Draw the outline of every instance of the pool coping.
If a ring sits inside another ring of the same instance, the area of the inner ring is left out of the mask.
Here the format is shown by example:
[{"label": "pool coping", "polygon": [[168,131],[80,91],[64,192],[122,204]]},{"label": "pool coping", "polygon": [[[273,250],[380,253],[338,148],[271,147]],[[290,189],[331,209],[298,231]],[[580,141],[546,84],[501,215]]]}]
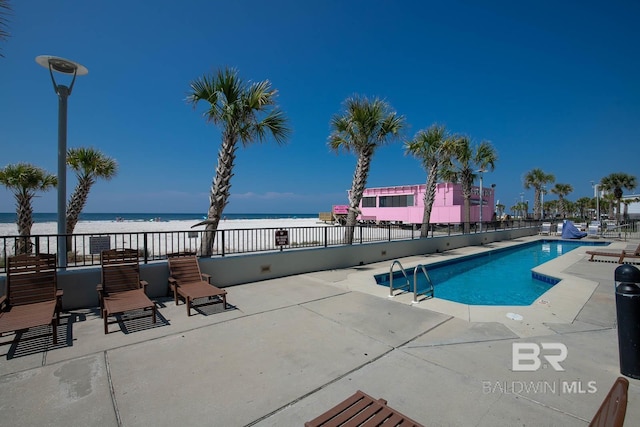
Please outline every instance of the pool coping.
[{"label": "pool coping", "polygon": [[[345,281],[333,283],[344,286],[348,289],[382,297],[420,309],[425,309],[451,316],[470,322],[499,322],[521,337],[528,337],[555,333],[547,324],[572,323],[593,294],[599,283],[564,272],[577,262],[585,259],[585,252],[594,246],[584,245],[532,269],[535,273],[556,278],[561,280],[528,306],[497,306],[469,305],[436,298],[421,297],[417,303],[413,303],[413,292],[405,292],[390,298],[388,288],[377,284],[373,276],[380,274],[389,273],[389,267],[392,260],[352,269]],[[495,242],[488,245],[467,247],[441,253],[401,258],[400,262],[406,270],[421,264],[427,267],[432,264],[479,254],[492,250],[507,248],[531,242],[543,240],[563,240],[552,236],[530,236],[509,241]],[[621,242],[608,241],[610,249],[624,248],[625,244]]]}]

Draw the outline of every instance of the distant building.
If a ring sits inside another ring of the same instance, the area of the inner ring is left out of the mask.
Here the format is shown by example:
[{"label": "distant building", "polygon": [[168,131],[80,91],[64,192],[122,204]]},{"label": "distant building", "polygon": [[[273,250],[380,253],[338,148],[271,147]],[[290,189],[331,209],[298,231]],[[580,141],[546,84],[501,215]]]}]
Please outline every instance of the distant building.
[{"label": "distant building", "polygon": [[[630,219],[640,219],[640,194],[635,194],[633,195],[629,195],[623,196],[622,201],[626,200],[631,201],[628,205],[627,212]],[[621,206],[621,212],[624,212],[624,206]]]},{"label": "distant building", "polygon": [[[424,212],[424,197],[426,184],[418,184],[364,189],[362,200],[360,204],[361,214],[358,219],[362,221],[372,221],[379,222],[384,221],[408,224],[421,224]],[[437,183],[435,198],[430,218],[430,223],[460,223],[464,221],[464,200],[462,194],[462,185],[450,183]],[[483,187],[482,222],[492,221],[494,214],[494,187]],[[473,186],[470,201],[470,222],[476,222],[480,221],[480,190],[478,186]]]}]

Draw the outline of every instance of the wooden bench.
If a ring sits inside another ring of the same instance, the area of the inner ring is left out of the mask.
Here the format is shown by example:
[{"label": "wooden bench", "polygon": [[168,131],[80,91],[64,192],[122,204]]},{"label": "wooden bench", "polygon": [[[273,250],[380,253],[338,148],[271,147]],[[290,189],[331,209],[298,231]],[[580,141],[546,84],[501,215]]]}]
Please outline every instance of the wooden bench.
[{"label": "wooden bench", "polygon": [[422,425],[412,420],[399,412],[388,406],[386,400],[382,399],[377,400],[362,391],[358,390],[356,393],[319,416],[310,421],[305,423],[305,427],[321,427],[337,426],[352,427],[364,425],[366,421],[366,426],[413,427],[422,427]]},{"label": "wooden bench", "polygon": [[[57,289],[56,255],[50,254],[41,254],[37,255],[23,254],[9,258],[6,278],[7,294],[0,298],[0,335],[10,332],[17,332],[44,325],[52,325],[53,344],[57,344],[57,326],[60,321],[63,291]],[[19,334],[16,334],[15,342],[19,339]]]},{"label": "wooden bench", "polygon": [[623,377],[618,377],[609,391],[588,427],[623,427],[626,414],[626,410],[628,398],[628,393],[629,381]]}]

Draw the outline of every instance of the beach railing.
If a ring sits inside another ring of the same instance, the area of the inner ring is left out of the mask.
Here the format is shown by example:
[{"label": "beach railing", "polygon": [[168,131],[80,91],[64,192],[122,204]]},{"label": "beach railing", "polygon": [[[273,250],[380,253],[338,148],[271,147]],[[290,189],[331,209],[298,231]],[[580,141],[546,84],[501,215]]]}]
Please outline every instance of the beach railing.
[{"label": "beach railing", "polygon": [[[168,254],[177,253],[200,253],[200,246],[204,230],[180,231],[128,232],[60,235],[0,236],[0,273],[5,272],[6,258],[19,252],[42,253],[56,253],[58,238],[69,238],[67,268],[100,265],[100,252],[107,249],[138,249],[142,263],[147,263],[151,261],[166,259]],[[216,231],[212,256],[225,256],[239,254],[324,247],[343,245],[348,226],[317,226],[310,227],[232,229],[220,229]],[[376,225],[362,224],[353,228],[353,244],[363,244],[387,241],[395,241],[420,238],[420,227],[397,224]],[[462,224],[431,224],[429,237],[462,234]],[[507,228],[517,228],[537,226],[530,222],[516,222],[508,224],[483,222],[482,232]],[[478,232],[477,224],[472,224],[471,233]]]}]

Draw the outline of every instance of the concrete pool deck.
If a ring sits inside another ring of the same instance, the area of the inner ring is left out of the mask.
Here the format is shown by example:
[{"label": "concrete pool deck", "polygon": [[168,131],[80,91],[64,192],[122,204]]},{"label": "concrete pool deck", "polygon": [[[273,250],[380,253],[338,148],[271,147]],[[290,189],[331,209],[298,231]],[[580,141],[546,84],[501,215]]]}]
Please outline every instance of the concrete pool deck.
[{"label": "concrete pool deck", "polygon": [[[376,285],[372,275],[389,270],[390,261],[339,270],[323,271],[228,287],[231,308],[224,312],[219,304],[205,308],[202,313],[187,318],[184,305],[176,306],[169,297],[158,302],[160,316],[155,326],[149,318],[125,322],[126,331],[113,324],[108,335],[102,334],[102,322],[94,309],[65,312],[59,332],[59,344],[53,349],[50,337],[4,346],[0,362],[0,412],[6,425],[163,426],[203,424],[221,426],[300,426],[359,389],[389,401],[389,405],[427,426],[586,426],[619,374],[613,273],[618,264],[586,261],[585,249],[577,249],[544,266],[545,273],[565,278],[556,292],[547,292],[530,307],[457,307],[435,299],[411,304],[412,294],[389,298],[387,288]],[[536,372],[517,372],[512,369],[512,343],[563,343],[569,352],[560,372],[545,364]],[[486,247],[467,247],[445,253],[402,258],[404,267],[484,251]],[[640,418],[640,380],[630,379],[629,400],[625,425],[630,426]],[[637,246],[637,242],[613,242],[611,250]],[[523,315],[521,322],[505,317],[508,311]],[[492,244],[494,248],[530,240]]]}]

